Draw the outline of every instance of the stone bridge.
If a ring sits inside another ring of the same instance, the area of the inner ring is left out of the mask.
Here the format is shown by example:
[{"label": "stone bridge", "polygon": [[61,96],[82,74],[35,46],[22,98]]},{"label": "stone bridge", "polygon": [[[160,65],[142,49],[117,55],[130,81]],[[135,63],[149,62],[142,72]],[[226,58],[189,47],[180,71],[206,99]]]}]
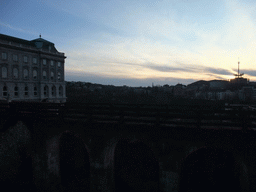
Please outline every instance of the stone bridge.
[{"label": "stone bridge", "polygon": [[78,119],[65,116],[66,112],[59,117],[51,115],[52,119],[43,115],[51,113],[22,113],[17,108],[13,109],[8,113],[1,115],[0,165],[1,169],[0,178],[2,189],[28,191],[117,191],[197,191],[256,191],[256,168],[255,164],[256,156],[255,131],[251,129],[218,127],[194,127],[193,123],[179,126],[169,126],[159,123],[144,124],[139,122],[107,121],[98,121],[83,117]]}]

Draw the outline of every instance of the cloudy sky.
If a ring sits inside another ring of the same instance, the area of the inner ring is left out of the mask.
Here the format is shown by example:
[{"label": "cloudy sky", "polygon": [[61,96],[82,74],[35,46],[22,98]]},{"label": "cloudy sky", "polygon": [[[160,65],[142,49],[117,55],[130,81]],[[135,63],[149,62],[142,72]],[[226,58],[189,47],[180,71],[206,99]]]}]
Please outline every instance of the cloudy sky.
[{"label": "cloudy sky", "polygon": [[104,84],[136,86],[146,86],[167,84],[172,85],[179,83],[187,84],[199,80],[223,79],[227,80],[233,78],[233,74],[237,72],[238,57],[240,61],[240,70],[251,81],[256,81],[256,0],[250,0],[130,0],[10,0],[0,0],[0,33],[28,40],[38,38],[41,32],[42,38],[54,43],[58,51],[64,52],[67,57],[65,63],[65,80],[70,81],[83,81]]}]

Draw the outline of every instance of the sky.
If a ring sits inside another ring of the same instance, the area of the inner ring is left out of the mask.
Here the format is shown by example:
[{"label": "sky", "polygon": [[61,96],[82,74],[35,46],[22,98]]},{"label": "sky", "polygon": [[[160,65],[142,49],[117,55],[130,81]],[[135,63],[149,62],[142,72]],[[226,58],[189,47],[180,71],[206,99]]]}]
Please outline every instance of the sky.
[{"label": "sky", "polygon": [[244,77],[256,82],[256,1],[251,0],[139,0],[41,0],[0,0],[0,33],[28,40],[37,39],[41,33],[42,38],[54,43],[58,51],[65,53],[65,81],[82,81],[107,85],[123,86],[141,86],[162,85],[166,84],[173,85],[181,83],[186,85],[198,80],[212,80],[216,79],[227,80],[234,78],[233,74],[237,73],[238,59],[240,63],[240,72],[245,73]]}]

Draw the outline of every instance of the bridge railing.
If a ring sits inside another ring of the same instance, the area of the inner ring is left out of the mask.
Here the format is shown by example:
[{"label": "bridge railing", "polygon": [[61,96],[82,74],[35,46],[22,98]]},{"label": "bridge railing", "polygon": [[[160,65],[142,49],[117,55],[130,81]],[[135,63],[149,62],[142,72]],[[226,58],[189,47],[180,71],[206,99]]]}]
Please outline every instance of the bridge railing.
[{"label": "bridge railing", "polygon": [[48,103],[30,102],[13,102],[9,103],[0,103],[0,115],[3,116],[15,116],[19,118],[35,118],[51,119],[55,119],[60,116],[60,112],[62,107],[64,107],[64,105],[63,104],[55,103]]},{"label": "bridge railing", "polygon": [[214,128],[218,127],[227,128],[256,128],[256,111],[248,111],[240,109],[238,110],[225,110],[225,108],[216,107],[210,106],[199,106],[187,105],[182,106],[152,105],[124,105],[102,104],[96,104],[76,105],[72,105],[66,105],[66,111],[64,115],[65,119],[76,120],[83,120],[101,122],[111,122],[131,124],[133,123],[138,124],[153,124],[167,126],[184,126],[191,127]]},{"label": "bridge railing", "polygon": [[129,124],[140,124],[157,125],[169,127],[214,128],[248,129],[256,128],[256,111],[243,110],[242,108],[238,109],[227,110],[223,107],[206,106],[196,105],[150,105],[106,104],[101,103],[83,104],[70,104],[48,103],[36,103],[14,102],[8,104],[4,103],[0,103],[0,109],[1,119],[11,114],[23,118],[28,118],[33,117],[50,120],[51,119],[61,119],[65,121],[85,121],[89,122]]}]

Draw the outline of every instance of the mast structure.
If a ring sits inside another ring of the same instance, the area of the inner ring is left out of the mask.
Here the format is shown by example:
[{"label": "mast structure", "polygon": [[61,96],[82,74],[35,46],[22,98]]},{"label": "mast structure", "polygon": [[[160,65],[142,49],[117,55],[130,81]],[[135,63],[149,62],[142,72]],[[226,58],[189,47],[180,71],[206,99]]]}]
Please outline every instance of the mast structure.
[{"label": "mast structure", "polygon": [[245,74],[243,73],[239,73],[239,67],[240,63],[238,58],[238,73],[233,75],[237,76],[235,77],[238,78],[243,78],[241,77]]},{"label": "mast structure", "polygon": [[238,76],[239,74],[239,66],[240,62],[238,60]]}]

